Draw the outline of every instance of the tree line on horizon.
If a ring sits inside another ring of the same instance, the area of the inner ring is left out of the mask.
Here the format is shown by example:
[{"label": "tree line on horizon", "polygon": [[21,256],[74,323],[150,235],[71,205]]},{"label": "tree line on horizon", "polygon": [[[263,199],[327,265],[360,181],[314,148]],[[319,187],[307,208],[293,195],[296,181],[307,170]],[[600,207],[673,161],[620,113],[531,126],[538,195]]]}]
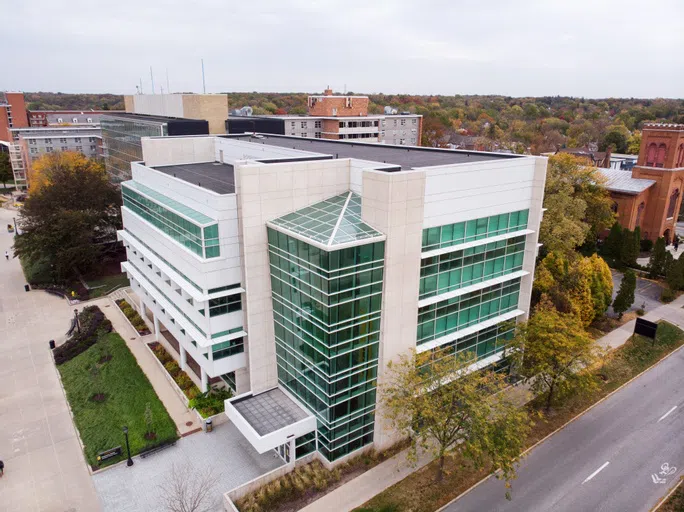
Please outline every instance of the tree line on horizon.
[{"label": "tree line on horizon", "polygon": [[[424,115],[422,146],[446,147],[450,144],[473,147],[482,150],[509,150],[515,152],[537,154],[557,150],[563,147],[605,150],[610,146],[614,152],[636,154],[639,150],[641,129],[645,121],[684,123],[684,99],[657,99],[617,98],[593,99],[566,96],[514,97],[495,95],[398,95],[370,94],[369,114],[382,114],[386,105],[401,111]],[[306,115],[308,93],[228,92],[230,109],[252,106],[254,115]],[[123,96],[107,94],[70,94],[40,92],[24,94],[30,109],[124,109]]]}]

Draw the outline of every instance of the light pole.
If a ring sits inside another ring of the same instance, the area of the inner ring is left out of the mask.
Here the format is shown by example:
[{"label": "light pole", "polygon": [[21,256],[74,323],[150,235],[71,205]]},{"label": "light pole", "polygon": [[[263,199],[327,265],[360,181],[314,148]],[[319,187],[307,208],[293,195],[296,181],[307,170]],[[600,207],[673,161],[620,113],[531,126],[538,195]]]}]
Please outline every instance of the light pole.
[{"label": "light pole", "polygon": [[127,466],[129,467],[133,465],[134,463],[131,457],[130,450],[128,435],[128,428],[129,427],[125,426],[123,428],[123,432],[125,436],[127,451],[128,460],[127,461]]},{"label": "light pole", "polygon": [[78,318],[78,310],[76,309],[74,309],[74,313],[75,323],[79,334],[81,332],[79,319]]}]

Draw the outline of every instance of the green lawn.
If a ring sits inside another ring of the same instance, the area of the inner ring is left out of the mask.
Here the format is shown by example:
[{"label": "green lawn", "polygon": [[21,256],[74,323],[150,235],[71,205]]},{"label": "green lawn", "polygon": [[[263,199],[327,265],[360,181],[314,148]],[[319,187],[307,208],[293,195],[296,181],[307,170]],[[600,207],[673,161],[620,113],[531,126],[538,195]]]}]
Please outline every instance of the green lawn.
[{"label": "green lawn", "polygon": [[[132,454],[136,454],[147,447],[177,438],[176,426],[122,338],[115,332],[104,336],[88,350],[58,367],[85,450],[86,458],[91,465],[97,466],[97,452],[121,445],[125,455],[125,441],[122,431],[124,425],[128,426]],[[145,412],[148,403],[152,412],[152,429],[156,434],[156,438],[148,441],[144,437],[147,430]],[[107,397],[100,403],[90,398],[99,392]],[[107,465],[125,458],[117,457],[102,464]]]},{"label": "green lawn", "polygon": [[129,286],[129,281],[125,273],[122,274],[106,276],[91,280],[87,280],[87,285],[92,288],[89,291],[89,298],[93,299],[101,296],[109,292],[114,288],[118,286],[123,287]]}]

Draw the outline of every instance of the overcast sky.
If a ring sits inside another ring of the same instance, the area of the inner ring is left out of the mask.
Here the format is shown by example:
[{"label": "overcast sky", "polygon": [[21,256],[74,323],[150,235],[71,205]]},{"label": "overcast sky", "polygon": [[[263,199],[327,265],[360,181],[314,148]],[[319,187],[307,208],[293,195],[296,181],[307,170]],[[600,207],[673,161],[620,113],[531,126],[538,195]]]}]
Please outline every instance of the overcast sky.
[{"label": "overcast sky", "polygon": [[204,57],[207,92],[235,91],[318,92],[330,84],[334,89],[368,93],[459,94],[501,94],[515,96],[567,95],[591,97],[684,97],[684,0],[319,0],[24,0],[0,0],[0,46],[3,50],[3,65],[0,69],[0,90],[133,93],[141,78],[144,92],[151,93],[150,64],[153,68],[156,92],[167,88],[166,69],[171,91],[203,91],[200,59]]}]

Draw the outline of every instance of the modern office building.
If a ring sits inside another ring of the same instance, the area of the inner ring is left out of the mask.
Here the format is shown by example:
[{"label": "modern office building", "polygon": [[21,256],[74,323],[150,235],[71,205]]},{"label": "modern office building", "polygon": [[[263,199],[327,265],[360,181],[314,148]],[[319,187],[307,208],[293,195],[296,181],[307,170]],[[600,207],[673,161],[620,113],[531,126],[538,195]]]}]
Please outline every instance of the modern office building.
[{"label": "modern office building", "polygon": [[100,119],[105,167],[112,181],[116,183],[127,180],[131,178],[131,163],[143,160],[141,141],[141,137],[148,137],[209,134],[208,121],[163,116],[126,113],[101,115]]},{"label": "modern office building", "polygon": [[546,158],[540,157],[395,146],[260,134],[216,137],[142,138],[143,161],[132,163],[132,179],[122,183],[124,228],[119,234],[127,249],[128,261],[122,264],[140,301],[139,308],[153,313],[155,334],[168,330],[170,342],[162,340],[187,372],[197,372],[203,390],[216,378],[228,384],[238,396],[226,402],[226,414],[260,454],[273,449],[287,461],[312,454],[327,465],[337,464],[359,450],[373,446],[382,450],[399,439],[384,416],[377,388],[385,377],[389,362],[413,349],[439,359],[467,349],[478,354],[477,368],[499,363],[511,333],[510,321],[528,316],[546,172]]},{"label": "modern office building", "polygon": [[19,92],[0,92],[0,140],[9,144],[13,140],[9,129],[16,128],[27,128],[29,125],[25,103],[23,93]]},{"label": "modern office building", "polygon": [[224,94],[140,94],[124,96],[126,112],[138,114],[191,119],[208,121],[209,134],[225,134],[225,123],[228,118],[228,96]]},{"label": "modern office building", "polygon": [[41,128],[12,128],[10,132],[12,140],[9,146],[10,161],[13,169],[15,186],[20,189],[28,187],[33,161],[45,154],[60,151],[77,151],[88,157],[95,158],[102,156],[102,141],[100,129],[96,127],[87,128],[71,127],[43,127]]},{"label": "modern office building", "polygon": [[387,106],[385,115],[368,115],[369,100],[368,96],[343,96],[333,95],[332,90],[326,89],[323,95],[313,95],[308,97],[308,115],[302,116],[273,115],[269,116],[233,115],[226,120],[226,132],[230,134],[239,134],[251,132],[337,140],[356,140],[360,142],[377,142],[392,145],[420,145],[422,130],[422,116],[405,112],[399,113]]},{"label": "modern office building", "polygon": [[100,122],[100,116],[108,114],[117,114],[124,111],[101,110],[28,110],[29,123],[31,127],[65,126],[86,127],[99,126]]}]

